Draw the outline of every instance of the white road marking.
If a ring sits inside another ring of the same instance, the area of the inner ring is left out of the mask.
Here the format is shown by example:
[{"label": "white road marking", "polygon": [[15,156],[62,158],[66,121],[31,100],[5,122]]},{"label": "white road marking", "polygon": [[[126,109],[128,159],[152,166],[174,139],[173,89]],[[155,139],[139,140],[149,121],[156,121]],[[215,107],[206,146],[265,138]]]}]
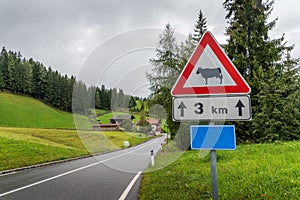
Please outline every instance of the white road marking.
[{"label": "white road marking", "polygon": [[133,186],[140,175],[141,175],[142,171],[139,171],[136,175],[132,180],[124,191],[122,195],[120,196],[119,200],[125,200],[125,199]]},{"label": "white road marking", "polygon": [[7,176],[12,174],[16,174],[18,172],[13,172],[9,173],[1,174],[0,177]]},{"label": "white road marking", "polygon": [[[18,191],[23,190],[30,187],[56,179],[67,175],[84,169],[100,164],[106,162],[123,156],[131,153],[140,149],[144,148],[145,146],[143,145],[139,148],[135,148],[134,150],[126,152],[126,153],[116,156],[100,161],[83,167],[77,168],[77,169],[66,172],[53,177],[36,182],[32,184],[27,185],[13,190],[0,194],[0,197],[5,196],[9,194],[14,193]],[[154,142],[154,141],[150,143],[150,144]],[[149,145],[148,143],[146,146]]]}]

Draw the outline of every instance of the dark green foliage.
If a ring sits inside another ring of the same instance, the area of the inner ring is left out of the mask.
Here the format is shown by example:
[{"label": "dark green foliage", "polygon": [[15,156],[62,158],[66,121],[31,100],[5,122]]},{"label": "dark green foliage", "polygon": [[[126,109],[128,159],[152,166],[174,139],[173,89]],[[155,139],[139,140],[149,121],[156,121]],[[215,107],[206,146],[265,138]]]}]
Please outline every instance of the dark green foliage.
[{"label": "dark green foliage", "polygon": [[276,20],[269,22],[267,22],[269,16],[272,10],[273,1],[264,3],[258,3],[253,0],[247,1],[225,0],[224,6],[227,11],[226,19],[228,20],[229,26],[226,31],[226,33],[229,37],[228,42],[225,46],[225,49],[228,55],[242,74],[247,79],[253,78],[253,74],[259,66],[263,66],[265,70],[272,67],[275,61],[280,60],[282,52],[285,47],[281,43],[284,38],[275,39],[271,40],[268,35],[268,31],[274,28]]},{"label": "dark green foliage", "polygon": [[265,81],[261,81],[259,93],[258,92],[260,107],[260,111],[253,120],[254,135],[256,135],[256,141],[263,141],[272,142],[278,140],[299,140],[300,138],[299,132],[300,124],[300,116],[299,107],[300,103],[299,96],[299,78],[297,74],[297,68],[294,68],[297,62],[289,58],[282,63],[275,66],[273,70],[268,73],[264,73],[261,67],[256,74],[261,77]]},{"label": "dark green foliage", "polygon": [[7,84],[8,76],[7,78],[8,73],[7,69],[8,65],[8,54],[5,48],[6,47],[3,47],[0,55],[1,59],[0,60],[0,88],[3,89],[7,88]]},{"label": "dark green foliage", "polygon": [[16,75],[15,70],[16,72],[16,64],[15,60],[14,55],[10,55],[12,54],[8,55],[8,59],[7,72],[7,80],[6,84],[8,89],[13,91],[16,92],[16,86],[14,82],[15,78],[18,78],[14,75]]},{"label": "dark green foliage", "polygon": [[87,88],[85,84],[81,81],[76,81],[74,85],[73,92],[73,96],[74,96],[72,104],[73,106],[73,113],[84,114],[87,109],[90,108],[87,93]]},{"label": "dark green foliage", "polygon": [[111,90],[107,90],[104,85],[102,85],[100,91],[99,95],[100,97],[100,103],[99,107],[102,109],[110,109],[111,107],[111,95],[112,91]]},{"label": "dark green foliage", "polygon": [[134,108],[137,104],[136,105],[136,101],[135,97],[130,96],[129,103],[129,109],[130,109]]},{"label": "dark green foliage", "polygon": [[47,72],[46,68],[42,64],[38,62],[34,62],[33,67],[33,72],[32,70],[33,76],[32,82],[33,84],[33,93],[34,97],[38,98],[39,99],[43,99],[45,95],[46,85],[46,78]]},{"label": "dark green foliage", "polygon": [[299,119],[299,99],[297,96],[299,93],[299,76],[296,69],[299,67],[299,61],[290,57],[290,51],[294,48],[285,46],[284,37],[277,39],[270,39],[269,32],[275,26],[277,18],[272,21],[268,20],[273,6],[274,1],[270,1],[252,0],[248,1],[232,0],[225,0],[224,5],[227,12],[226,18],[227,18],[229,25],[226,32],[229,37],[228,42],[224,47],[228,55],[240,72],[246,79],[250,85],[251,89],[253,119],[252,122],[244,122],[236,123],[237,135],[239,141],[244,142],[269,142],[277,140],[290,140],[299,139],[299,131],[300,126]]},{"label": "dark green foliage", "polygon": [[22,93],[23,94],[30,94],[32,91],[32,81],[31,83],[32,77],[32,67],[29,62],[24,59],[23,59],[22,63],[19,64],[19,79],[20,81],[18,87],[17,85],[18,92]]}]

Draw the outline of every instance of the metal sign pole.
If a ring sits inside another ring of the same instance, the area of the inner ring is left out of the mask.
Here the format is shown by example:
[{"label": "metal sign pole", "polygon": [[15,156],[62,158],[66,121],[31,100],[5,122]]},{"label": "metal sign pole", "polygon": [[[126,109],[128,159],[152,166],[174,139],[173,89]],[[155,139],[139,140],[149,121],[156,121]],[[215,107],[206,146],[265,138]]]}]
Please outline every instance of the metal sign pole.
[{"label": "metal sign pole", "polygon": [[[218,200],[218,184],[217,169],[217,165],[216,167],[217,161],[216,154],[216,150],[211,150],[210,153],[210,164],[211,168],[212,182],[212,200]],[[210,122],[210,125],[215,125],[215,123],[214,122]]]},{"label": "metal sign pole", "polygon": [[[171,91],[172,99],[172,115],[173,121],[204,121],[211,120],[210,127],[198,126],[190,126],[191,142],[191,149],[211,149],[210,154],[210,161],[212,180],[212,200],[218,200],[218,186],[216,150],[235,150],[236,146],[235,131],[234,126],[216,125],[214,121],[231,121],[251,120],[251,102],[250,95],[251,89],[247,83],[217,42],[210,32],[205,32],[197,47],[182,71]],[[200,84],[196,85],[189,83],[189,80],[196,80],[199,73],[204,78]],[[196,67],[195,63],[202,59],[204,63]],[[218,78],[218,80],[207,80],[211,78]],[[205,47],[211,46],[211,51]],[[228,80],[222,79],[224,75]],[[219,65],[211,64],[213,63],[220,63]],[[210,132],[206,128],[211,128]],[[193,72],[198,68],[196,73]],[[206,137],[209,132],[210,136]],[[236,83],[233,87],[232,83]]]},{"label": "metal sign pole", "polygon": [[211,167],[212,183],[212,199],[214,200],[218,200],[218,181],[216,165],[217,160],[216,157],[216,150],[211,150],[210,153],[210,163]]}]

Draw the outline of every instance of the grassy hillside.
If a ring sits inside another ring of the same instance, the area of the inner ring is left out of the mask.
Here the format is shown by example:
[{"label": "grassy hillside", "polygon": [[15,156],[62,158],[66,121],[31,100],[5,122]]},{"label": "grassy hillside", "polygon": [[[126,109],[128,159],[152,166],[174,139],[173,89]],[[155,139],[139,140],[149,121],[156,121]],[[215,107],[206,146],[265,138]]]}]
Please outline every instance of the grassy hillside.
[{"label": "grassy hillside", "polygon": [[[80,138],[76,130],[39,129],[33,128],[22,128],[0,127],[0,171],[15,168],[58,160],[60,160],[85,155],[92,153],[103,152],[124,147],[122,142],[128,140],[132,146],[142,142],[150,138],[140,137],[139,138],[138,133],[126,133],[119,131],[107,131],[103,132],[97,131],[85,131],[84,135],[86,138]],[[89,141],[87,149],[94,151],[92,152],[88,152],[83,144],[81,139],[83,139],[85,144],[87,140]],[[104,133],[106,137],[102,137]]]},{"label": "grassy hillside", "polygon": [[[33,98],[13,94],[5,92],[0,92],[0,171],[15,168],[42,163],[76,157],[93,153],[103,152],[124,147],[122,142],[128,140],[132,146],[142,142],[150,138],[139,137],[139,133],[126,133],[119,131],[89,131],[84,128],[91,128],[91,124],[86,116],[77,116],[77,125],[85,130],[80,130],[79,135],[75,127],[72,113],[63,112],[54,108],[50,107],[43,103]],[[65,130],[67,129],[75,129],[73,130]]]},{"label": "grassy hillside", "polygon": [[4,92],[0,92],[0,126],[13,127],[21,127],[44,128],[75,128],[73,117],[71,113],[63,112],[54,108],[48,106],[37,100],[33,98],[13,94]]},{"label": "grassy hillside", "polygon": [[[238,146],[237,151],[217,151],[217,164],[219,183],[219,199],[277,199],[299,199],[300,195],[300,170],[299,166],[300,160],[300,141],[296,142],[287,142],[272,144],[264,144],[244,145]],[[185,152],[177,161],[160,170],[144,174],[141,185],[140,194],[140,199],[176,199],[180,200],[189,199],[211,199],[211,179],[210,170],[209,153],[201,150],[202,154],[194,150]],[[156,166],[150,170],[160,167],[168,157],[166,151],[159,154],[156,159]]]}]

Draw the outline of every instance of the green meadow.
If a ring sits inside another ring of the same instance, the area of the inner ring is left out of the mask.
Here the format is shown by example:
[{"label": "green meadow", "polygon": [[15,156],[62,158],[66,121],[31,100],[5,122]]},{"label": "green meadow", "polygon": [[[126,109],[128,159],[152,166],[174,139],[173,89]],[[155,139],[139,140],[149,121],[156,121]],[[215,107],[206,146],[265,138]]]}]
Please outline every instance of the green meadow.
[{"label": "green meadow", "polygon": [[[84,129],[77,131],[75,128],[73,114],[61,111],[51,107],[33,98],[14,94],[6,92],[0,92],[0,171],[53,161],[54,161],[113,150],[123,148],[123,141],[129,141],[131,145],[136,145],[148,139],[147,137],[142,137],[137,133],[118,131],[89,131],[93,123],[85,116],[76,115],[78,126]],[[109,112],[106,117],[107,121],[113,115]],[[105,113],[106,111],[97,111]]]},{"label": "green meadow", "polygon": [[[110,120],[113,116],[122,115],[129,115],[129,113],[123,112],[117,112],[111,111],[111,112],[101,115],[96,119],[100,120],[100,123],[104,124],[108,124],[111,123]],[[134,122],[136,122],[140,119],[140,115],[134,114],[133,114],[135,118],[133,121]]]},{"label": "green meadow", "polygon": [[[293,142],[279,142],[272,144],[263,144],[239,145],[236,151],[217,151],[217,166],[219,185],[219,199],[233,199],[237,200],[250,199],[285,199],[287,200],[300,198],[300,141]],[[150,168],[148,173],[143,174],[139,197],[141,200],[158,199],[176,199],[180,200],[199,199],[211,199],[211,181],[209,151],[187,151],[177,160],[168,166],[156,171],[152,171],[162,166],[166,161],[170,155],[163,150],[156,158],[156,166]]]},{"label": "green meadow", "polygon": [[72,113],[64,112],[54,108],[50,107],[43,103],[33,98],[4,92],[0,92],[0,126],[11,127],[20,127],[43,128],[62,128],[75,129]]},{"label": "green meadow", "polygon": [[[129,141],[131,145],[135,145],[149,139],[145,137],[139,137],[138,133],[127,133],[120,131],[107,131],[103,132],[99,131],[84,131],[84,136],[89,138],[80,138],[76,130],[50,129],[22,128],[0,127],[0,171],[48,162],[81,156],[95,153],[99,153],[111,150],[123,148],[123,141]],[[87,144],[97,146],[97,148],[91,149],[83,144],[90,139],[92,139],[92,143]]]}]

